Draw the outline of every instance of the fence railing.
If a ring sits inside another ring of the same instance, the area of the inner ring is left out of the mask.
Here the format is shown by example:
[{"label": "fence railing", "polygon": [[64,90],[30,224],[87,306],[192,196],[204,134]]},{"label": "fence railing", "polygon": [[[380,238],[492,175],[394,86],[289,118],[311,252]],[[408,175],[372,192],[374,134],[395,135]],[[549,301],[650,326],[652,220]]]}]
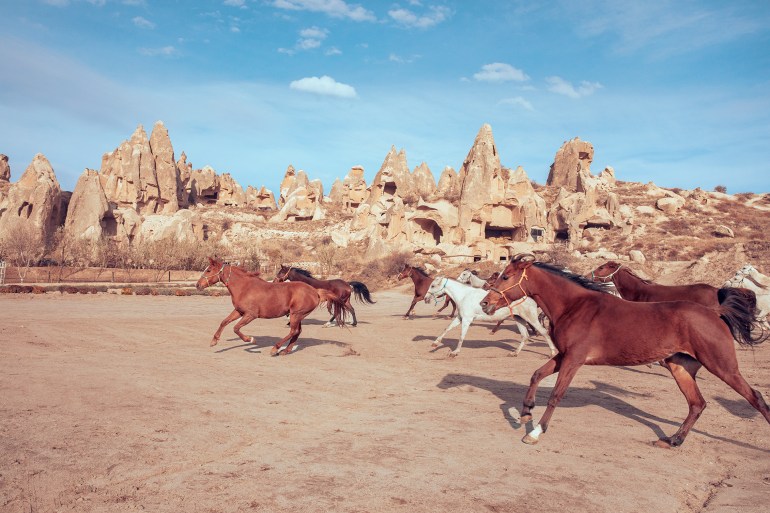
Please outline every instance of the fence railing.
[{"label": "fence railing", "polygon": [[0,260],[0,285],[6,284],[5,283],[5,279],[7,263],[3,260]]}]

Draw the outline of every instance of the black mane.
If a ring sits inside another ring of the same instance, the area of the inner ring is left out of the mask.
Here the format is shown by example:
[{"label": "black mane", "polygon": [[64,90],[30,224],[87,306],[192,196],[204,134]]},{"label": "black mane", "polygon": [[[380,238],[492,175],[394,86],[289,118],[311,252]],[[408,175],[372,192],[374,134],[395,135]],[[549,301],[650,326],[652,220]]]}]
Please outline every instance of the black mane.
[{"label": "black mane", "polygon": [[423,268],[415,266],[411,266],[412,268],[425,277],[430,277],[429,275]]},{"label": "black mane", "polygon": [[539,268],[556,275],[561,276],[587,289],[599,292],[610,293],[610,288],[609,283],[595,282],[591,279],[585,277],[572,272],[560,266],[553,264],[541,262],[533,262],[532,265]]},{"label": "black mane", "polygon": [[314,278],[312,274],[308,271],[307,270],[294,267],[289,268],[306,277],[310,278]]}]

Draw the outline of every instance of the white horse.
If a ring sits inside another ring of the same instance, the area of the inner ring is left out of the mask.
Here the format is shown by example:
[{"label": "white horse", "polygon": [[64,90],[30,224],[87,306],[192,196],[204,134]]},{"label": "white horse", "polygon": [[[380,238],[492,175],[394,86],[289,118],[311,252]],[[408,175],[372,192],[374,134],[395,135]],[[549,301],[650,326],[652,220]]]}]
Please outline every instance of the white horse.
[{"label": "white horse", "polygon": [[764,329],[770,330],[770,323],[766,320],[770,314],[770,278],[760,273],[751,264],[746,264],[734,274],[735,275],[724,283],[723,287],[732,287],[745,288],[753,291],[756,295],[757,307],[758,312],[757,317]]},{"label": "white horse", "polygon": [[524,320],[534,327],[537,332],[544,337],[550,348],[551,356],[555,356],[557,352],[547,332],[538,319],[538,311],[536,302],[528,297],[519,303],[514,304],[509,308],[500,308],[492,315],[488,315],[483,312],[479,302],[486,296],[487,291],[464,284],[452,279],[439,276],[433,280],[426,295],[426,303],[432,297],[436,298],[447,295],[455,301],[458,309],[458,314],[450,323],[444,332],[432,343],[431,350],[436,350],[442,342],[443,337],[458,324],[462,324],[460,337],[456,349],[449,353],[450,357],[458,356],[468,329],[474,320],[491,321],[501,321],[506,318],[513,317],[517,328],[522,337],[521,341],[513,356],[518,356],[525,342],[530,337],[527,327],[517,320],[517,316]]},{"label": "white horse", "polygon": [[487,281],[475,275],[470,269],[466,269],[458,276],[457,280],[458,282],[470,285],[475,288],[483,288],[487,283]]}]

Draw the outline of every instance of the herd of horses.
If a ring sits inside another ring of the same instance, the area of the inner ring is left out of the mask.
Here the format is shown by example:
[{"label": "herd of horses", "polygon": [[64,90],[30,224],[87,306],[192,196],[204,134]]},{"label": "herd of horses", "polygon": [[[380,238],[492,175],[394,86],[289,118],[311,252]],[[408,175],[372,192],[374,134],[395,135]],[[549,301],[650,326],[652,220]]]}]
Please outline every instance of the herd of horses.
[{"label": "herd of horses", "polygon": [[[398,279],[412,278],[415,294],[404,318],[410,318],[417,302],[445,299],[440,311],[452,305],[451,323],[430,347],[436,351],[448,331],[461,324],[461,336],[450,356],[458,355],[469,326],[474,320],[497,321],[495,331],[503,320],[511,318],[522,337],[517,356],[532,329],[545,339],[551,350],[551,358],[533,374],[522,405],[521,422],[531,426],[537,386],[546,376],[559,373],[540,421],[523,437],[523,443],[535,444],[548,427],[551,417],[579,368],[584,365],[633,366],[658,362],[670,372],[688,404],[688,415],[674,435],[656,440],[656,446],[679,447],[707,405],[694,379],[702,366],[735,390],[770,422],[770,409],[760,393],[749,385],[739,371],[735,345],[755,346],[770,336],[766,316],[770,309],[770,281],[748,264],[721,288],[703,284],[666,286],[643,279],[622,263],[607,262],[584,277],[556,265],[536,261],[533,255],[522,254],[513,258],[502,271],[485,280],[466,270],[456,279],[429,275],[424,269],[406,264],[398,275]],[[348,315],[357,323],[350,296],[370,304],[374,303],[366,286],[362,282],[318,279],[304,270],[282,265],[272,282],[255,273],[213,258],[196,284],[200,290],[219,281],[229,289],[234,308],[216,330],[210,345],[216,345],[225,326],[240,318],[233,331],[245,342],[254,342],[239,330],[254,319],[289,316],[290,333],[271,348],[271,355],[292,353],[301,331],[301,321],[325,301],[331,317],[330,322],[344,327]]]}]

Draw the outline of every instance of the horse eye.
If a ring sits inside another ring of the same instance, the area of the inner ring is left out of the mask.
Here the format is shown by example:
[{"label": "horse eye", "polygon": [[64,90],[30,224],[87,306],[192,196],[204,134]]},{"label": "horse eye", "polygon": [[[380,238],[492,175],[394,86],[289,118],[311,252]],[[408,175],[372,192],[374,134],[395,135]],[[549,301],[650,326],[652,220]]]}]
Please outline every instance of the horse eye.
[{"label": "horse eye", "polygon": [[507,280],[508,279],[508,275],[504,274],[503,273],[502,278],[503,280]]}]

